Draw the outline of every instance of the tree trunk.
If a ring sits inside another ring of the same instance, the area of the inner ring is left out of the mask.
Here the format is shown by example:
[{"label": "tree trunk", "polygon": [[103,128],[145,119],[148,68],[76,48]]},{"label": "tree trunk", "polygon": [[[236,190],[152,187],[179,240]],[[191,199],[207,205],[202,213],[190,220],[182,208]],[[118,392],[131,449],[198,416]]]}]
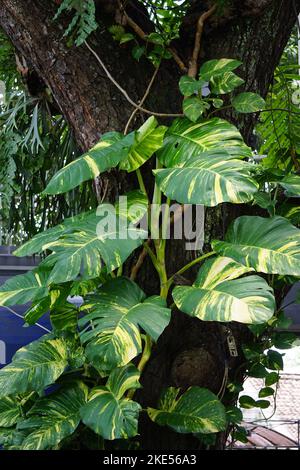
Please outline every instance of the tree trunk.
[{"label": "tree trunk", "polygon": [[[0,8],[0,24],[18,50],[51,90],[53,98],[72,127],[77,143],[83,150],[87,150],[98,141],[101,134],[111,130],[123,130],[133,108],[106,75],[95,58],[84,45],[78,48],[67,46],[63,34],[66,23],[52,22],[56,6],[51,0],[2,0]],[[231,7],[225,10],[223,16],[211,18],[205,25],[201,59],[226,57],[240,59],[244,62],[243,71],[247,90],[256,91],[265,96],[275,68],[290,34],[300,8],[300,0],[233,0]],[[193,384],[207,387],[216,393],[220,390],[228,362],[230,378],[243,361],[240,345],[247,333],[246,329],[236,324],[231,325],[239,350],[239,357],[235,359],[229,357],[224,332],[219,324],[202,322],[188,317],[178,312],[173,312],[171,324],[159,340],[142,378],[143,388],[139,395],[143,407],[155,405],[163,387],[173,385],[185,388]],[[130,46],[118,46],[103,26],[113,24],[114,20],[111,13],[116,5],[114,1],[97,1],[102,24],[88,41],[99,55],[113,76],[136,103],[143,96],[153,71],[152,65],[144,61],[138,63],[131,58]],[[162,112],[181,112],[181,99],[177,89],[180,72],[172,62],[168,61],[162,66],[152,92],[146,104],[149,109]],[[191,449],[199,447],[198,441],[188,436],[176,434],[165,429],[159,429],[145,418],[141,422],[142,447],[149,449]],[[196,21],[200,13],[208,7],[207,2],[191,1],[192,6],[183,24],[181,37],[175,44],[183,58],[187,59],[191,53]],[[132,186],[132,177],[112,171],[100,179],[100,191],[109,184],[109,194],[112,198]],[[219,208],[208,212],[207,229],[215,235],[222,236],[232,215],[230,208]],[[182,245],[171,242],[169,248],[169,272],[174,273],[187,256]],[[249,143],[255,120],[253,116],[239,117],[237,123]],[[140,275],[146,290],[151,293],[157,281],[152,281],[154,274],[147,262]],[[216,446],[224,447],[224,435]],[[146,117],[138,114],[137,125]],[[235,122],[235,116],[226,115]]]}]

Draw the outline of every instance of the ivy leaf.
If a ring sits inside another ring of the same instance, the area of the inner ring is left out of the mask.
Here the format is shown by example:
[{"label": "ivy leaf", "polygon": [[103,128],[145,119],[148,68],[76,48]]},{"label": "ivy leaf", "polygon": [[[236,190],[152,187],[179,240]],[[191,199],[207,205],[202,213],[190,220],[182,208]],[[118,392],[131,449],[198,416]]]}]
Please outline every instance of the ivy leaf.
[{"label": "ivy leaf", "polygon": [[[90,312],[78,321],[81,327],[86,325],[86,329],[81,332],[81,339],[83,343],[87,343],[85,351],[88,358],[98,369],[108,370],[125,365],[141,352],[141,338],[139,327],[143,328],[152,339],[156,341],[170,321],[171,310],[167,308],[164,300],[157,296],[147,297],[138,285],[128,279],[120,277],[104,284],[95,295],[91,296],[88,301],[82,308]],[[90,321],[94,326],[90,330]]]},{"label": "ivy leaf", "polygon": [[221,76],[238,68],[243,63],[239,61],[232,59],[228,59],[222,58],[224,59],[215,59],[207,61],[200,67],[199,75],[202,80],[209,81],[214,77]]},{"label": "ivy leaf", "polygon": [[269,387],[266,387],[262,388],[259,392],[259,398],[263,398],[271,396],[273,396],[275,392],[273,388]]},{"label": "ivy leaf", "polygon": [[28,418],[23,421],[18,425],[18,429],[27,432],[27,435],[20,446],[20,450],[43,450],[52,449],[58,445],[62,440],[73,433],[79,425],[80,419],[80,409],[87,401],[88,390],[86,386],[83,382],[77,382],[64,387],[45,398],[42,398],[37,401],[27,414]]},{"label": "ivy leaf", "polygon": [[67,347],[65,342],[61,339],[50,339],[44,341],[38,340],[18,350],[11,363],[0,370],[0,397],[16,394],[24,393],[30,391],[41,391],[47,386],[53,383],[64,371],[67,365]]},{"label": "ivy leaf", "polygon": [[245,92],[238,95],[232,100],[232,104],[235,110],[240,113],[252,113],[260,111],[265,107],[265,100],[259,95],[255,93],[247,92]]},{"label": "ivy leaf", "polygon": [[122,44],[126,43],[135,39],[134,35],[130,33],[126,33],[124,34],[123,34],[120,40],[120,44]]},{"label": "ivy leaf", "polygon": [[179,389],[169,388],[165,393],[159,403],[159,409],[148,408],[147,411],[151,420],[162,426],[168,426],[177,432],[182,433],[200,433],[207,434],[221,431],[226,428],[226,418],[225,409],[223,405],[213,393],[206,389],[195,386],[188,389],[185,393],[178,398]]},{"label": "ivy leaf", "polygon": [[292,225],[289,221],[284,218],[278,216],[270,218],[266,218],[255,216],[242,216],[235,220],[228,230],[224,241],[219,241],[213,240],[212,245],[214,250],[222,255],[230,257],[247,266],[252,267],[258,272],[288,275],[300,276],[300,230]]},{"label": "ivy leaf", "polygon": [[275,306],[275,301],[272,290],[268,285],[265,280],[257,276],[251,276],[240,279],[235,279],[248,271],[242,266],[231,259],[221,257],[207,261],[200,270],[197,278],[192,287],[186,286],[177,286],[173,291],[173,298],[177,307],[182,311],[187,314],[205,321],[219,321],[223,322],[236,321],[243,323],[265,323],[273,314]]},{"label": "ivy leaf", "polygon": [[207,108],[207,104],[203,100],[199,100],[199,98],[195,97],[190,97],[192,98],[188,98],[184,99],[183,104],[183,111],[186,117],[192,121],[192,122],[196,122],[198,119],[204,112]]},{"label": "ivy leaf", "polygon": [[240,423],[243,419],[243,415],[240,409],[234,406],[228,406],[226,409],[226,414],[227,420],[229,423],[236,424]]},{"label": "ivy leaf", "polygon": [[121,133],[115,132],[110,132],[103,135],[100,141],[93,148],[58,171],[52,178],[44,191],[44,194],[60,194],[69,191],[87,180],[96,178],[100,174],[111,168],[116,167],[121,161],[127,157],[130,148],[134,141],[135,134],[131,133],[124,137]]},{"label": "ivy leaf", "polygon": [[273,350],[269,350],[267,354],[268,360],[268,368],[272,370],[283,370],[283,355]]},{"label": "ivy leaf", "polygon": [[236,88],[243,84],[244,80],[235,74],[231,72],[227,72],[222,75],[219,75],[211,79],[211,90],[212,94],[223,95],[231,92]]},{"label": "ivy leaf", "polygon": [[132,54],[133,58],[139,62],[139,61],[144,54],[145,54],[146,50],[145,46],[141,46],[138,45],[134,46],[132,50]]},{"label": "ivy leaf", "polygon": [[188,97],[194,94],[198,94],[201,90],[204,83],[206,83],[202,80],[199,80],[199,81],[192,77],[190,77],[186,75],[186,76],[181,77],[180,81],[179,82],[179,87],[181,92],[184,96]]},{"label": "ivy leaf", "polygon": [[115,369],[110,375],[108,380],[106,386],[96,387],[90,393],[88,403],[81,408],[81,417],[84,424],[90,428],[96,433],[109,440],[120,439],[127,439],[136,435],[137,431],[138,418],[141,407],[138,403],[127,398],[122,397],[128,389],[135,389],[140,387],[139,381],[139,371],[132,365]]},{"label": "ivy leaf", "polygon": [[17,423],[22,417],[20,402],[16,397],[4,396],[0,399],[0,428],[7,428],[11,427]]},{"label": "ivy leaf", "polygon": [[126,158],[120,162],[119,168],[128,172],[134,171],[144,164],[158,149],[162,147],[164,137],[167,127],[165,126],[158,126],[158,122],[152,115],[140,128],[135,134],[135,139],[127,154]]},{"label": "ivy leaf", "polygon": [[242,408],[248,409],[255,408],[256,406],[256,402],[252,397],[245,395],[244,395],[239,398],[239,403]]},{"label": "ivy leaf", "polygon": [[0,288],[0,305],[9,305],[24,304],[28,302],[36,300],[36,299],[46,297],[48,293],[47,280],[50,273],[38,269],[36,269],[29,272],[9,278]]},{"label": "ivy leaf", "polygon": [[265,384],[266,386],[270,386],[278,382],[279,380],[279,374],[276,372],[271,372],[266,376],[265,380]]}]

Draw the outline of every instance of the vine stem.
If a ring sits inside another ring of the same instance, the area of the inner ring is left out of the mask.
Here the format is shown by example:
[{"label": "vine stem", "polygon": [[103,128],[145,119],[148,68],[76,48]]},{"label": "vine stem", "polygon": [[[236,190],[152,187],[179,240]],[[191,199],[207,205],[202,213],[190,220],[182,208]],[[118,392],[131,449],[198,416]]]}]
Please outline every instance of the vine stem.
[{"label": "vine stem", "polygon": [[143,177],[139,168],[136,171],[137,178],[139,183],[140,189],[147,197],[147,192],[143,179]]},{"label": "vine stem", "polygon": [[[152,340],[150,336],[148,335],[142,335],[145,342],[145,343],[142,355],[137,367],[139,371],[141,375],[146,365],[150,358],[152,350]],[[131,388],[128,392],[127,397],[128,399],[132,399],[136,390]]]},{"label": "vine stem", "polygon": [[[160,66],[159,66],[155,68],[154,72],[150,81],[144,95],[140,101],[139,106],[143,106],[143,105],[151,90],[153,84],[158,73],[159,69]],[[126,135],[128,131],[130,125],[134,117],[138,111],[138,108],[136,108],[132,113],[130,117],[129,118],[124,130],[124,134]]]},{"label": "vine stem", "polygon": [[160,113],[149,110],[145,108],[144,108],[133,101],[129,96],[126,90],[122,88],[120,84],[115,80],[99,56],[89,44],[85,40],[84,44],[95,57],[102,68],[106,74],[108,78],[118,89],[123,95],[130,104],[138,110],[146,114],[147,114],[159,117],[180,117],[184,115],[181,113],[176,113],[172,114],[166,113]]},{"label": "vine stem", "polygon": [[195,265],[212,256],[216,254],[213,250],[212,252],[207,253],[195,259],[186,265],[174,274],[168,279],[168,287],[170,287],[173,282],[175,277],[182,274],[189,269]]}]

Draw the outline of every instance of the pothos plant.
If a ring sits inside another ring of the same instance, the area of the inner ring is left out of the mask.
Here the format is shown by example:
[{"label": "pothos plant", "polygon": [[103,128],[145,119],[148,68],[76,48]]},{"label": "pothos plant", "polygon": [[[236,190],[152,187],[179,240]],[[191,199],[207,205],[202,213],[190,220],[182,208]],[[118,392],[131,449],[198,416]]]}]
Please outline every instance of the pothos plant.
[{"label": "pothos plant", "polygon": [[[112,168],[127,172],[136,172],[139,188],[127,194],[127,206],[118,202],[113,206],[103,203],[96,209],[65,220],[60,224],[37,235],[14,252],[18,256],[46,253],[38,268],[29,273],[11,278],[0,289],[0,304],[6,306],[31,302],[31,306],[25,315],[26,324],[31,325],[49,311],[53,331],[17,351],[11,363],[0,371],[0,439],[6,449],[56,449],[84,438],[87,433],[100,436],[102,447],[109,440],[125,439],[131,445],[138,433],[139,416],[144,412],[159,426],[167,426],[179,433],[192,433],[203,439],[241,421],[237,408],[225,408],[220,398],[207,389],[193,386],[186,390],[171,387],[165,390],[156,408],[142,409],[135,392],[140,386],[140,377],[151,355],[151,348],[169,324],[172,308],[205,322],[214,321],[224,323],[235,321],[249,325],[257,336],[279,320],[273,290],[274,280],[281,276],[300,276],[300,230],[271,210],[270,217],[242,216],[233,222],[223,240],[212,240],[210,252],[202,253],[177,273],[181,274],[197,263],[201,267],[192,286],[174,285],[174,274],[168,275],[166,268],[166,249],[168,226],[172,222],[166,209],[161,221],[159,211],[162,200],[169,209],[172,200],[182,204],[197,204],[211,207],[224,203],[250,203],[266,186],[259,166],[252,161],[252,151],[244,142],[237,128],[225,120],[212,116],[223,104],[222,96],[239,114],[262,110],[265,101],[256,94],[245,92],[231,97],[230,93],[243,82],[234,72],[242,63],[235,60],[222,59],[205,62],[201,67],[197,78],[183,76],[179,85],[183,96],[184,116],[173,121],[170,127],[160,125],[152,115],[141,128],[126,135],[118,132],[109,132],[89,151],[59,171],[44,190],[45,195],[64,193]],[[122,275],[122,267],[130,255],[141,246],[151,260],[160,280],[160,291],[149,298],[135,281],[137,266],[133,266],[131,279]],[[275,382],[272,359],[263,352],[269,344],[244,348],[252,366],[264,364],[268,386]],[[141,166],[156,155],[153,195],[145,186]],[[293,176],[293,181],[278,181],[292,192],[300,176]],[[83,297],[83,304],[78,308],[69,301],[74,294]],[[141,221],[146,214],[151,221],[147,229],[141,227]],[[236,384],[230,382],[227,393],[237,394]],[[263,405],[250,403],[245,398],[240,401],[245,407]]]}]

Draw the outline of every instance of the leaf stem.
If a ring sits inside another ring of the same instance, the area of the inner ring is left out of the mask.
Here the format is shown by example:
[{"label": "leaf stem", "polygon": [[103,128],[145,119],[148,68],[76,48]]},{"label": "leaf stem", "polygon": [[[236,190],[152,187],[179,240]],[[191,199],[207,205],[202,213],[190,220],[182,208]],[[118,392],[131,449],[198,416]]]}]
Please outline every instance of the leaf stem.
[{"label": "leaf stem", "polygon": [[145,195],[147,195],[147,191],[143,180],[143,177],[139,168],[136,171],[137,178],[139,183],[140,189]]},{"label": "leaf stem", "polygon": [[[150,358],[152,350],[152,340],[150,336],[148,335],[143,335],[143,340],[144,338],[145,343],[142,355],[137,367],[139,371],[141,375],[146,365]],[[132,389],[128,391],[127,397],[128,399],[132,399],[136,390],[137,389]]]},{"label": "leaf stem", "polygon": [[216,254],[214,251],[211,251],[211,252],[204,254],[197,258],[192,261],[186,265],[174,274],[168,279],[168,287],[170,287],[171,286],[173,282],[175,277],[182,274],[189,269],[195,265],[212,256]]}]

